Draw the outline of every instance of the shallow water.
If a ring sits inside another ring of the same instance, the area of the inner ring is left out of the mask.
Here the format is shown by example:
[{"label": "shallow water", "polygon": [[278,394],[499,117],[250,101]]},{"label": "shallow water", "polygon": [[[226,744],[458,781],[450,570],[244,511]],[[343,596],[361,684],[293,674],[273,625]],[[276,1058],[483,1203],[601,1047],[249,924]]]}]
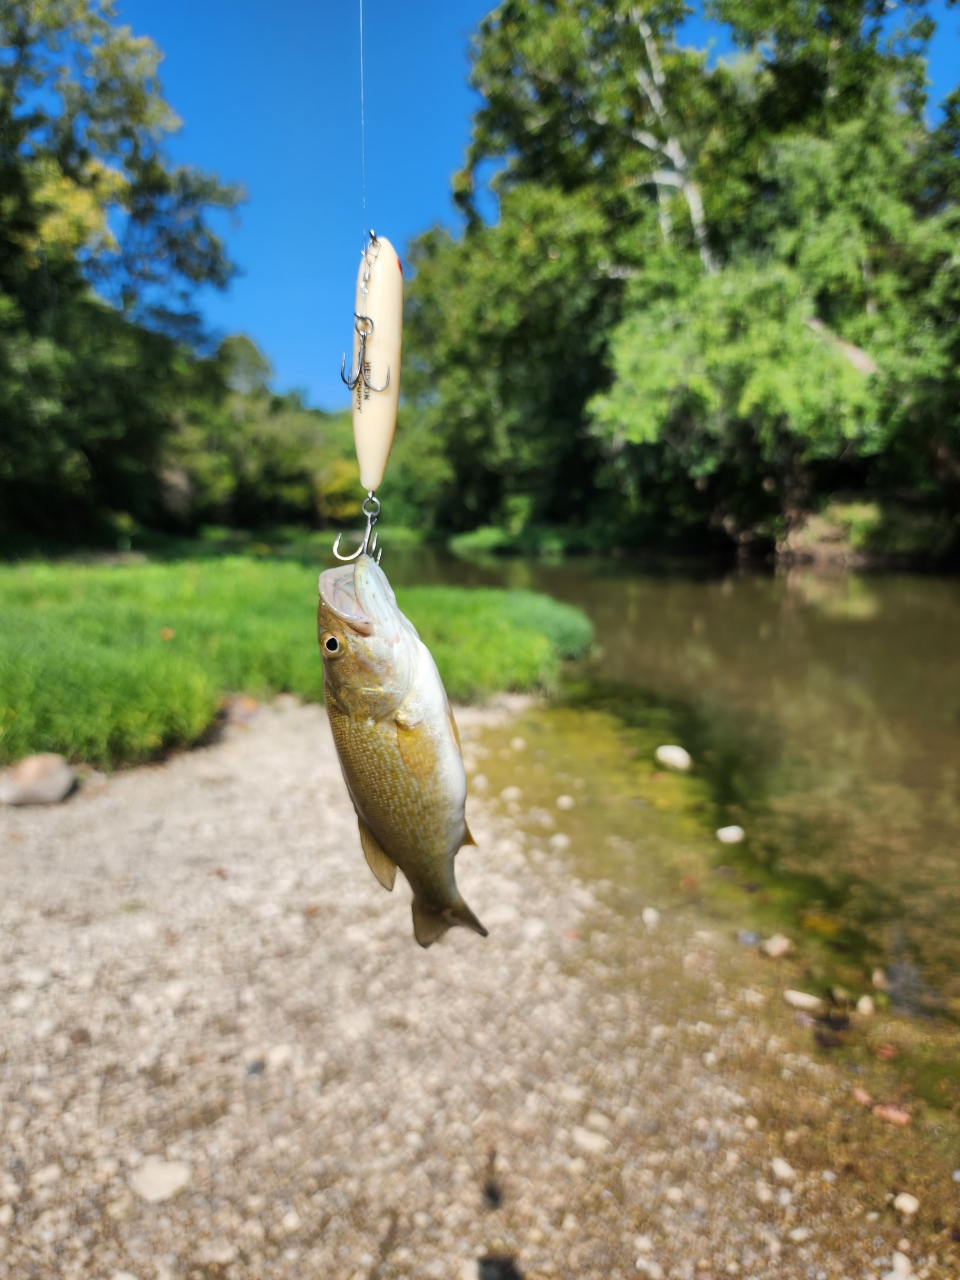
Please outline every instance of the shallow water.
[{"label": "shallow water", "polygon": [[780,576],[717,575],[697,567],[663,569],[634,562],[577,560],[558,564],[518,560],[473,564],[421,554],[389,557],[393,579],[527,586],[581,606],[595,623],[599,652],[578,671],[577,705],[631,713],[631,698],[656,709],[692,753],[711,793],[716,823],[737,821],[747,829],[749,842],[733,851],[718,848],[717,862],[760,871],[793,885],[794,923],[859,970],[882,962],[892,974],[894,1004],[960,1013],[960,735],[960,582],[901,574],[827,577],[799,569]]}]

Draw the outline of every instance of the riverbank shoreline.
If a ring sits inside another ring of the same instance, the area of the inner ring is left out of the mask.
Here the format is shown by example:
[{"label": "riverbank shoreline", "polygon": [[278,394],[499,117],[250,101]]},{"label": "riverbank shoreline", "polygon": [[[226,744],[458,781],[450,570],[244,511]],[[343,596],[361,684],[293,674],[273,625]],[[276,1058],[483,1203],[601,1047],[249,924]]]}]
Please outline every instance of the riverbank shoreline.
[{"label": "riverbank shoreline", "polygon": [[[521,1276],[616,1280],[638,1274],[681,1279],[884,1275],[899,1249],[917,1277],[960,1274],[954,1231],[960,1194],[932,1125],[886,1125],[854,1100],[849,1076],[814,1057],[781,999],[781,973],[684,908],[645,926],[619,911],[615,886],[577,878],[565,852],[528,833],[505,806],[472,797],[468,816],[481,847],[462,851],[457,879],[491,937],[457,931],[425,953],[413,941],[405,886],[387,896],[367,872],[322,709],[286,698],[262,708],[212,746],[95,782],[61,807],[0,812],[4,1018],[0,1050],[0,1276],[224,1277],[477,1278],[479,1257],[511,1258]],[[457,712],[466,752],[486,734],[509,732],[513,703]],[[913,1214],[895,1206],[902,1193],[917,1198]]]}]

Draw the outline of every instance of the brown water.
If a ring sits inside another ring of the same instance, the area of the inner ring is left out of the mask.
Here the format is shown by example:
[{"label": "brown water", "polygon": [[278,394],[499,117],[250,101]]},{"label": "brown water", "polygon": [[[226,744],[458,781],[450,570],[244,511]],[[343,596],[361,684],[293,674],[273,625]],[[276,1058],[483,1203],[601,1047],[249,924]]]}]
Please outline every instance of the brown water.
[{"label": "brown water", "polygon": [[664,570],[620,561],[567,561],[560,564],[518,560],[479,564],[419,556],[390,558],[393,578],[530,587],[578,605],[588,613],[596,628],[598,652],[579,672],[578,703],[633,715],[632,702],[659,708],[710,784],[717,822],[740,822],[750,840],[732,852],[718,847],[718,860],[754,866],[791,885],[797,923],[861,966],[884,963],[893,976],[895,1004],[960,1012],[960,582],[901,574],[827,577],[799,569],[780,576],[718,576],[696,568]]}]

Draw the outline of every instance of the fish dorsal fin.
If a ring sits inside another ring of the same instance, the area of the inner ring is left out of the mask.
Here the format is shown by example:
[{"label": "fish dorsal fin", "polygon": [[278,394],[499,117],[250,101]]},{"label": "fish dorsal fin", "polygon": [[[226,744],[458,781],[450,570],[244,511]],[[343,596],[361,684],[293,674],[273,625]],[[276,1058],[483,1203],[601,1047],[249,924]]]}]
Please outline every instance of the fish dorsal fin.
[{"label": "fish dorsal fin", "polygon": [[469,827],[465,823],[464,828],[464,837],[460,847],[469,846],[477,846],[477,842],[470,831]]},{"label": "fish dorsal fin", "polygon": [[419,781],[424,781],[431,775],[436,765],[437,757],[436,747],[424,722],[407,726],[398,719],[396,723],[398,745],[400,754],[409,773]]},{"label": "fish dorsal fin", "polygon": [[446,700],[445,705],[446,716],[455,741],[458,748],[462,753],[462,747],[457,725],[449,700]]},{"label": "fish dorsal fin", "polygon": [[393,890],[396,878],[397,868],[396,864],[383,849],[379,842],[362,819],[358,819],[359,830],[361,843],[366,860],[372,872],[383,887],[389,891]]},{"label": "fish dorsal fin", "polygon": [[415,937],[420,946],[426,948],[443,936],[451,926],[442,914],[426,907],[415,897],[412,902],[412,912]]}]

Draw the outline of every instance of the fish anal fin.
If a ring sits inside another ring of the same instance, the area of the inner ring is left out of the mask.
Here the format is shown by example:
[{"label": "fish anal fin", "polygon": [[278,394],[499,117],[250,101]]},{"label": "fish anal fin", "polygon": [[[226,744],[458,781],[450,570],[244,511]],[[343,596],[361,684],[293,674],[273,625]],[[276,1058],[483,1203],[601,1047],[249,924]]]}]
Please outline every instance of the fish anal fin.
[{"label": "fish anal fin", "polygon": [[424,905],[415,897],[412,902],[412,912],[415,938],[421,947],[427,948],[445,934],[451,926],[445,918],[444,914],[430,909]]},{"label": "fish anal fin", "polygon": [[478,843],[472,834],[465,822],[464,829],[464,836],[460,847],[469,846],[477,846]]},{"label": "fish anal fin", "polygon": [[358,819],[359,830],[361,843],[366,860],[375,877],[386,890],[393,891],[397,870],[396,864],[383,849],[379,842],[362,819]]},{"label": "fish anal fin", "polygon": [[483,937],[488,937],[488,931],[473,913],[461,896],[453,905],[446,909],[444,915],[450,923],[463,926],[471,929]]}]

